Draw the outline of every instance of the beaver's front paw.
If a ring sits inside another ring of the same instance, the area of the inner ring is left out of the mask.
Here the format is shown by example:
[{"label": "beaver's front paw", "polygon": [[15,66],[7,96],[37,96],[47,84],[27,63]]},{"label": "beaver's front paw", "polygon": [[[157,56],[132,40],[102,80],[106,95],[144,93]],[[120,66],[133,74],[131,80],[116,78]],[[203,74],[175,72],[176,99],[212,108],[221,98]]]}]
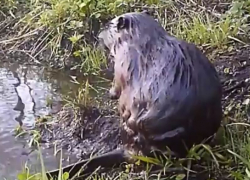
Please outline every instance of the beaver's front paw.
[{"label": "beaver's front paw", "polygon": [[110,99],[114,100],[119,99],[120,95],[119,94],[113,86],[109,91],[109,95]]},{"label": "beaver's front paw", "polygon": [[130,135],[130,137],[135,135],[135,132],[127,126],[126,122],[123,123],[123,128],[126,132],[129,137]]}]

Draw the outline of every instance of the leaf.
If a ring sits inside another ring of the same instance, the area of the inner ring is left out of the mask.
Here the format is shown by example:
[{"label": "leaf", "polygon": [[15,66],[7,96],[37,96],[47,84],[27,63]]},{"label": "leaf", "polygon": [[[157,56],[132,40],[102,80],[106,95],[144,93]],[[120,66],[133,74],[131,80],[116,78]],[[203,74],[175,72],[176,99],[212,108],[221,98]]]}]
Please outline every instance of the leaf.
[{"label": "leaf", "polygon": [[248,178],[250,178],[250,172],[248,168],[246,168],[245,171],[247,175]]},{"label": "leaf", "polygon": [[134,163],[139,166],[140,165],[140,161],[139,160]]},{"label": "leaf", "polygon": [[74,44],[78,41],[84,36],[82,35],[74,35],[70,37],[69,40]]},{"label": "leaf", "polygon": [[219,164],[215,156],[210,147],[211,146],[204,145],[200,145],[207,150],[210,154],[214,160],[217,166],[218,168],[219,166]]},{"label": "leaf", "polygon": [[63,180],[68,180],[69,178],[69,173],[67,172],[66,171],[63,175]]},{"label": "leaf", "polygon": [[158,159],[149,157],[137,156],[132,156],[135,158],[144,162],[158,165],[160,164],[160,161]]},{"label": "leaf", "polygon": [[102,14],[99,13],[95,14],[95,18],[99,18],[101,15]]},{"label": "leaf", "polygon": [[15,138],[17,138],[25,134],[28,134],[26,133],[28,132],[24,131],[15,136]]},{"label": "leaf", "polygon": [[26,180],[27,176],[27,174],[25,173],[21,173],[17,175],[18,180]]},{"label": "leaf", "polygon": [[226,160],[228,159],[221,154],[216,152],[214,153],[219,159],[227,161]]},{"label": "leaf", "polygon": [[234,2],[232,8],[230,10],[231,13],[234,14],[238,13],[241,8],[242,10],[242,7],[244,3],[245,2]]},{"label": "leaf", "polygon": [[80,4],[79,7],[82,8],[86,6],[88,4],[84,2]]},{"label": "leaf", "polygon": [[78,50],[73,53],[73,54],[75,57],[79,57],[80,56],[82,51]]},{"label": "leaf", "polygon": [[234,152],[228,149],[227,151],[239,159],[249,168],[250,168],[250,162],[246,159]]},{"label": "leaf", "polygon": [[180,174],[176,176],[175,180],[182,180],[187,176],[184,174]]}]

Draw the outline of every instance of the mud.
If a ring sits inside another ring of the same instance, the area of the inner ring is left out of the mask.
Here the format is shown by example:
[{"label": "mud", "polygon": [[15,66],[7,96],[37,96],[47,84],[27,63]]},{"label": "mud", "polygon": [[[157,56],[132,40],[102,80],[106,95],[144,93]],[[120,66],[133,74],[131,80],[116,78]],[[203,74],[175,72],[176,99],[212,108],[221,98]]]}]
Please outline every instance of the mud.
[{"label": "mud", "polygon": [[233,114],[236,110],[240,109],[245,113],[245,120],[249,121],[250,110],[249,107],[249,103],[247,103],[249,98],[250,86],[250,48],[248,45],[245,47],[241,45],[237,45],[232,52],[228,53],[224,53],[220,55],[216,58],[214,63],[221,79],[221,83],[223,84],[224,94],[223,102],[224,108],[224,113],[228,116]]},{"label": "mud", "polygon": [[43,140],[48,142],[52,145],[54,143],[58,144],[58,147],[62,147],[63,149],[72,153],[78,158],[82,158],[84,159],[89,158],[91,154],[95,155],[104,153],[115,149],[121,144],[120,139],[119,119],[118,116],[108,111],[101,111],[94,107],[86,109],[82,109],[77,113],[77,117],[74,117],[72,109],[63,109],[55,118],[59,120],[55,124],[47,129],[41,129]]}]

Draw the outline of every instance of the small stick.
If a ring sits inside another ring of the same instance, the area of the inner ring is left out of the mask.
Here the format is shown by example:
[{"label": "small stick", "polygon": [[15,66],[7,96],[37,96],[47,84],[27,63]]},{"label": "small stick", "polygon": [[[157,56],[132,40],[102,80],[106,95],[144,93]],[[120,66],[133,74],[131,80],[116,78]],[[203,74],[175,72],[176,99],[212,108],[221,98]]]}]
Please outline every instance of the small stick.
[{"label": "small stick", "polygon": [[[68,165],[68,166],[62,168],[62,173],[67,172],[69,173],[69,178],[71,178],[77,174],[78,173],[83,174],[87,174],[92,172],[99,167],[111,168],[118,165],[123,164],[121,163],[126,162],[129,160],[130,156],[128,155],[128,151],[127,151],[123,149],[118,149],[93,158],[88,158],[90,159],[80,161],[76,163]],[[46,173],[47,177],[49,178],[58,176],[60,170],[59,169],[55,169],[57,170],[50,171]]]}]

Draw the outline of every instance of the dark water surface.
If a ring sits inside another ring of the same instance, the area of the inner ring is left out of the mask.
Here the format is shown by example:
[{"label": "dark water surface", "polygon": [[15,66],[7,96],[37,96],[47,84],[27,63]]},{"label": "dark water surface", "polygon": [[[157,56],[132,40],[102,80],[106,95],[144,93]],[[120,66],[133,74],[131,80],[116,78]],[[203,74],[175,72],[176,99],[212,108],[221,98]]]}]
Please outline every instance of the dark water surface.
[{"label": "dark water surface", "polygon": [[[61,95],[69,91],[78,88],[78,85],[70,82],[72,80],[68,74],[64,72],[56,71],[52,72],[40,67],[28,66],[23,66],[16,64],[0,64],[0,179],[15,180],[18,173],[22,171],[26,162],[30,165],[32,165],[32,169],[39,169],[40,165],[40,161],[38,157],[37,151],[30,152],[32,149],[28,146],[27,139],[21,138],[15,138],[13,131],[19,124],[26,128],[33,128],[35,124],[35,120],[37,116],[42,116],[47,115],[52,112],[56,112],[59,111]],[[56,158],[53,154],[53,148],[48,149],[43,147],[43,158],[47,169],[53,169],[58,167],[59,161],[59,157]],[[70,157],[71,162],[65,160],[63,164],[65,165],[76,161],[75,157]],[[47,106],[48,99],[53,98],[53,104],[52,108]],[[64,159],[68,158],[67,152],[64,152]]]}]

